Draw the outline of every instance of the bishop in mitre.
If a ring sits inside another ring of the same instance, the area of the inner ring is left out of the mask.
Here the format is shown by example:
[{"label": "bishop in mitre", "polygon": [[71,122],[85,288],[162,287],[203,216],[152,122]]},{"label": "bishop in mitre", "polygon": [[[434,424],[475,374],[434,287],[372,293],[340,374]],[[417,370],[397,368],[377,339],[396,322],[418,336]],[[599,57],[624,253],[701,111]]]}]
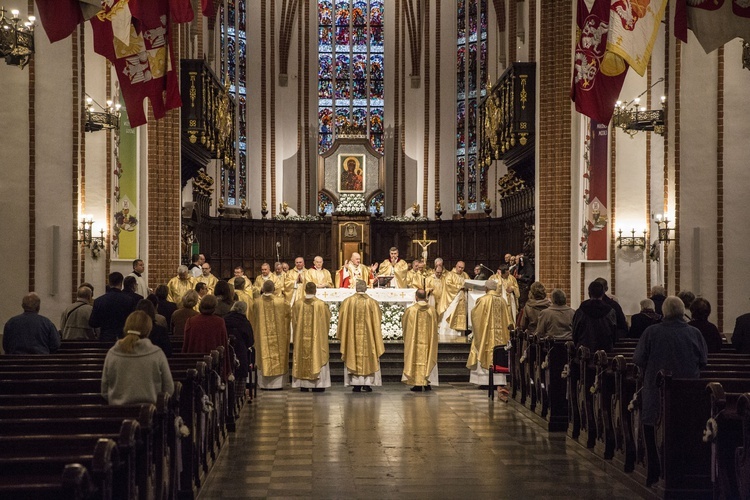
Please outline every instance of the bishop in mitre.
[{"label": "bishop in mitre", "polygon": [[[361,256],[358,252],[353,252],[350,258],[340,270],[336,274],[336,288],[348,288],[355,289],[358,280],[365,281],[366,286],[371,284],[373,279],[371,269],[361,263]],[[378,264],[373,264],[374,268]]]},{"label": "bishop in mitre", "polygon": [[254,328],[257,352],[256,359],[259,371],[258,376],[258,387],[267,390],[279,390],[283,388],[285,374],[288,372],[289,358],[291,309],[284,299],[274,294],[274,285],[272,281],[266,281],[263,285],[262,294],[254,303]]},{"label": "bishop in mitre", "polygon": [[[507,345],[510,336],[508,326],[515,327],[514,319],[510,317],[507,303],[499,291],[497,280],[488,280],[485,285],[487,293],[477,300],[471,314],[473,330],[473,339],[466,367],[470,369],[470,383],[486,387],[489,383],[489,369],[493,360],[493,350],[496,345]],[[496,385],[505,385],[505,376],[501,374]]]},{"label": "bishop in mitre", "polygon": [[517,280],[509,271],[509,267],[506,265],[501,265],[499,268],[497,273],[490,278],[498,282],[498,290],[509,305],[510,313],[514,319],[518,317],[518,300],[520,296],[519,286]]},{"label": "bishop in mitre", "polygon": [[314,283],[317,288],[333,288],[333,283],[330,271],[323,268],[323,258],[320,256],[316,256],[313,261],[313,267],[306,270],[305,281]]},{"label": "bishop in mitre", "polygon": [[[274,294],[283,298],[283,294],[285,281],[283,276],[272,272],[269,263],[266,262],[261,265],[261,273],[255,278],[254,286],[256,291],[260,291],[264,283],[269,280],[273,282],[275,287]],[[279,262],[279,269],[281,266]]]},{"label": "bishop in mitre", "polygon": [[377,276],[392,276],[393,278],[389,284],[390,287],[403,288],[407,288],[407,274],[409,270],[408,264],[403,260],[399,258],[399,252],[397,247],[391,247],[389,251],[389,259],[383,261],[379,266]]},{"label": "bishop in mitre", "polygon": [[331,315],[329,307],[321,300],[315,297],[317,289],[315,283],[308,281],[305,285],[305,295],[303,299],[296,301],[292,308],[292,325],[294,340],[292,379],[292,387],[299,387],[302,392],[307,392],[311,389],[315,392],[324,392],[326,387],[331,387],[329,363],[329,346],[328,337]]},{"label": "bishop in mitre", "polygon": [[353,386],[353,392],[372,392],[371,386],[382,386],[382,380],[379,359],[385,351],[381,329],[381,312],[378,302],[366,294],[367,284],[360,279],[356,284],[356,293],[342,302],[340,307],[337,336],[340,341],[340,347],[342,358],[344,362],[344,386]]},{"label": "bishop in mitre", "polygon": [[438,327],[437,314],[434,307],[428,304],[425,290],[419,289],[415,293],[416,303],[406,309],[402,319],[404,346],[404,368],[401,381],[405,384],[413,386],[411,390],[415,392],[427,391],[431,390],[431,385],[438,385],[437,351],[438,347]]}]

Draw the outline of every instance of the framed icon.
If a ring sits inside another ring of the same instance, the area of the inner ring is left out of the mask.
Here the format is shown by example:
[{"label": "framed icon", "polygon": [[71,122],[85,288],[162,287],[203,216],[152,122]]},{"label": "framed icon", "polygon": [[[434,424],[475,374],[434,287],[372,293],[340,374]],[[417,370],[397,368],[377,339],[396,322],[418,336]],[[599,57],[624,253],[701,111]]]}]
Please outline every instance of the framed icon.
[{"label": "framed icon", "polygon": [[338,189],[339,193],[365,193],[365,185],[366,163],[364,154],[342,154],[338,156]]}]

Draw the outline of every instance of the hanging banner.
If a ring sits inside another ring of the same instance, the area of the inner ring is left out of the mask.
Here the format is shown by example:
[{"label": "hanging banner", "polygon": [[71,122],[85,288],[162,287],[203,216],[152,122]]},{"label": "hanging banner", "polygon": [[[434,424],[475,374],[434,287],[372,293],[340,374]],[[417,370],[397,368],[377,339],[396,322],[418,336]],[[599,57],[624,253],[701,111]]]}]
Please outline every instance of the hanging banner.
[{"label": "hanging banner", "polygon": [[126,109],[124,105],[121,110],[119,138],[116,142],[113,198],[112,245],[112,259],[123,260],[133,260],[139,257],[139,202],[138,133],[136,129],[131,128]]},{"label": "hanging banner", "polygon": [[579,262],[597,262],[609,260],[609,239],[611,231],[610,224],[608,193],[609,166],[608,161],[609,126],[592,120],[585,120],[584,125],[585,132],[584,153],[582,157],[580,183],[582,187],[580,212],[581,216],[581,222],[579,247],[580,251]]}]

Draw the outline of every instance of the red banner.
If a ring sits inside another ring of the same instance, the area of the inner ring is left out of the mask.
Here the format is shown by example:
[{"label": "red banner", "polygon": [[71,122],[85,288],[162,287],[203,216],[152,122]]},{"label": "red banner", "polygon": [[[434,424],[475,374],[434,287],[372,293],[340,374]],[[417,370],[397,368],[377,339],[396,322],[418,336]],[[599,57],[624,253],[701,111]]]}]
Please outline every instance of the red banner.
[{"label": "red banner", "polygon": [[583,188],[581,210],[582,217],[581,234],[579,245],[581,253],[580,261],[608,261],[609,241],[611,234],[608,201],[608,187],[609,171],[608,164],[609,126],[590,120],[587,130],[582,169],[582,179],[580,184]]},{"label": "red banner", "polygon": [[595,0],[591,8],[588,8],[586,0],[578,0],[577,21],[577,32],[578,36],[575,54],[571,98],[576,104],[577,111],[603,124],[609,124],[628,69],[627,63],[619,56],[607,51],[610,23],[610,0]]}]

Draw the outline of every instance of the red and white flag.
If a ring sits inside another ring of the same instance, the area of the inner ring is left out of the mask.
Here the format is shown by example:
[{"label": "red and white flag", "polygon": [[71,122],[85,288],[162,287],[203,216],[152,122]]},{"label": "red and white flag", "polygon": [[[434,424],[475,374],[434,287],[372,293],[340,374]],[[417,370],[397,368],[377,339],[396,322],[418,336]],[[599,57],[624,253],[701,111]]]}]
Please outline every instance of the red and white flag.
[{"label": "red and white flag", "polygon": [[578,0],[577,15],[577,37],[571,94],[571,98],[576,104],[576,110],[604,125],[608,125],[610,121],[627,72],[628,66],[621,57],[607,50],[611,20],[610,0]]},{"label": "red and white flag", "polygon": [[667,0],[614,0],[611,5],[610,27],[607,50],[621,57],[640,75],[644,76],[658,34],[658,30],[666,9]]},{"label": "red and white flag", "polygon": [[[114,64],[132,127],[140,126],[147,122],[142,101],[146,98],[150,99],[154,115],[158,119],[164,117],[167,111],[181,106],[178,78],[171,47],[170,10],[172,0],[114,0],[91,20],[94,36],[94,49]],[[120,16],[130,16],[129,43],[125,43],[115,36],[115,28],[120,22]]]},{"label": "red and white flag", "polygon": [[691,29],[706,53],[711,52],[737,37],[750,39],[750,1],[746,0],[677,0],[674,25],[676,37],[684,42],[687,42],[687,28]]},{"label": "red and white flag", "polygon": [[37,8],[42,25],[48,37],[52,43],[63,39],[69,36],[76,28],[80,24],[91,18],[102,9],[100,0],[36,0]]}]

